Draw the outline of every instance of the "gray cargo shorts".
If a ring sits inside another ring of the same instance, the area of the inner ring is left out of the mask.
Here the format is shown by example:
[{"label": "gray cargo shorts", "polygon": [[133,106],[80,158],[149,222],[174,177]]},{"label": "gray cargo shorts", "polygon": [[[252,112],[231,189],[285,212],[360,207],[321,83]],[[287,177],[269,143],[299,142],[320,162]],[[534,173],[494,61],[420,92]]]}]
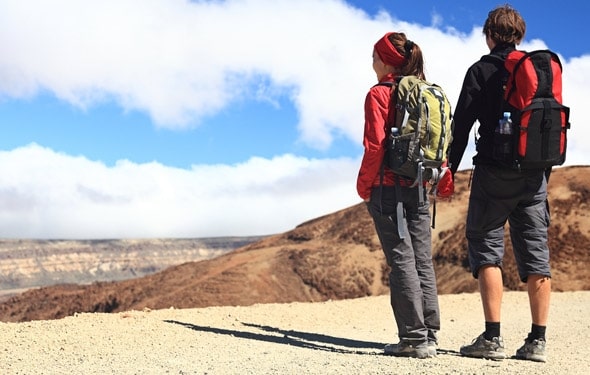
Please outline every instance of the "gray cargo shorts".
[{"label": "gray cargo shorts", "polygon": [[479,269],[485,265],[496,265],[501,267],[504,255],[504,225],[508,221],[510,228],[510,235],[520,279],[525,283],[529,275],[540,275],[551,277],[549,261],[550,257],[547,239],[547,231],[550,221],[547,201],[547,182],[544,171],[519,171],[483,165],[477,165],[474,170],[466,226],[466,235],[468,242],[470,267],[473,275],[477,279]]}]

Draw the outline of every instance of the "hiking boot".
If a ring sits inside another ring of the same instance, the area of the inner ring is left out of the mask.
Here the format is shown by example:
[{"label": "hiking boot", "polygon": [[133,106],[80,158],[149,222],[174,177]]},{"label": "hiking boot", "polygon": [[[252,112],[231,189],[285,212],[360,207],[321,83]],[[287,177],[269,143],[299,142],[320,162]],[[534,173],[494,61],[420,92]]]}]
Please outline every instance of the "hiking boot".
[{"label": "hiking boot", "polygon": [[[401,340],[398,344],[387,344],[384,349],[384,354],[402,357],[407,357],[418,358],[423,359],[432,357],[436,355],[436,353],[432,354],[431,347],[426,343],[420,344],[415,346]],[[436,352],[436,348],[434,348],[434,352]]]},{"label": "hiking boot", "polygon": [[529,360],[539,362],[546,362],[546,354],[545,350],[546,342],[544,339],[532,339],[534,340],[525,339],[524,345],[516,351],[515,358],[525,360]]},{"label": "hiking boot", "polygon": [[506,355],[504,351],[504,345],[502,337],[495,337],[490,340],[486,340],[482,334],[473,340],[471,344],[465,345],[460,348],[461,355],[469,357],[482,358],[494,360],[502,360],[506,358]]}]

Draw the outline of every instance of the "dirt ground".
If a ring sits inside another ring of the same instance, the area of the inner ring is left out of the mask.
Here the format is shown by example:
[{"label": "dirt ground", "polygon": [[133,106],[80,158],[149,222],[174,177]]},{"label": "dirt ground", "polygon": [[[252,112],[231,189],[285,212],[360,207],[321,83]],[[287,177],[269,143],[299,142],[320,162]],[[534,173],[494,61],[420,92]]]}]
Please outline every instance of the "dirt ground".
[{"label": "dirt ground", "polygon": [[[547,339],[548,363],[539,363],[509,359],[499,362],[461,357],[458,353],[460,346],[469,342],[483,331],[483,321],[478,293],[469,293],[440,296],[442,325],[438,357],[424,360],[383,356],[382,349],[386,343],[396,342],[396,330],[387,295],[344,300],[308,303],[264,304],[245,306],[150,310],[113,313],[83,313],[61,319],[0,324],[0,373],[6,374],[336,374],[585,374],[590,366],[590,349],[586,341],[590,326],[586,315],[590,308],[590,291],[574,291],[553,293]],[[521,344],[530,327],[527,295],[519,290],[505,293],[503,304],[502,332],[508,354],[512,355]]]}]

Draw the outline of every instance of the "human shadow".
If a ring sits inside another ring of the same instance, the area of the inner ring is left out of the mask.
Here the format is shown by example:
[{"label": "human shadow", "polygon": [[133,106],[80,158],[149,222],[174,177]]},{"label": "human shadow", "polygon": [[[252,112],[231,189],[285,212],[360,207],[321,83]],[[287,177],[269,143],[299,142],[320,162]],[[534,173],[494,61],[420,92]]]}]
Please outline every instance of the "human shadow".
[{"label": "human shadow", "polygon": [[191,323],[182,322],[174,320],[164,320],[165,323],[177,324],[196,331],[227,335],[240,338],[267,342],[336,353],[366,355],[381,355],[384,344],[375,342],[348,339],[321,334],[289,330],[284,330],[279,328],[248,323],[242,323],[244,326],[261,330],[263,333],[236,330],[195,325]]},{"label": "human shadow", "polygon": [[[353,340],[318,334],[302,332],[290,330],[283,330],[273,327],[247,323],[241,323],[246,326],[258,328],[265,331],[278,333],[287,336],[299,337],[304,340],[309,340],[319,342],[324,342],[351,348],[361,348],[382,350],[385,345],[381,343]],[[460,356],[459,352],[451,349],[437,348],[438,354],[456,355]]]}]

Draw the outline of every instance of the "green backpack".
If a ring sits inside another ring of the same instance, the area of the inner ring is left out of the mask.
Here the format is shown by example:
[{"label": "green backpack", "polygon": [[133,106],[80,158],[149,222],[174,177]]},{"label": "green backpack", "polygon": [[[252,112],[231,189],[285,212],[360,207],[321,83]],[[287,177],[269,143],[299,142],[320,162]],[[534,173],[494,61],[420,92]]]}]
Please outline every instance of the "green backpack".
[{"label": "green backpack", "polygon": [[[420,204],[425,198],[423,181],[431,182],[433,196],[436,197],[436,191],[439,179],[442,175],[442,166],[447,159],[452,136],[453,121],[451,108],[448,98],[440,86],[421,79],[415,76],[403,76],[397,78],[395,83],[378,83],[391,87],[391,100],[387,126],[391,133],[386,139],[386,151],[381,170],[381,180],[383,180],[383,169],[385,165],[396,174],[397,178],[404,177],[414,180],[412,187],[418,186]],[[398,223],[404,218],[402,202],[399,201],[396,208]],[[432,217],[432,228],[435,228],[436,202],[434,198]],[[399,237],[403,239],[405,235],[404,226],[398,226]],[[395,187],[399,190],[399,180]]]},{"label": "green backpack", "polygon": [[434,185],[437,181],[439,169],[446,160],[452,138],[453,122],[450,103],[442,88],[437,85],[421,79],[415,76],[404,76],[398,78],[392,86],[391,110],[389,127],[391,131],[386,143],[386,154],[384,162],[395,174],[415,180],[415,184],[422,185],[422,181],[431,180]]}]

